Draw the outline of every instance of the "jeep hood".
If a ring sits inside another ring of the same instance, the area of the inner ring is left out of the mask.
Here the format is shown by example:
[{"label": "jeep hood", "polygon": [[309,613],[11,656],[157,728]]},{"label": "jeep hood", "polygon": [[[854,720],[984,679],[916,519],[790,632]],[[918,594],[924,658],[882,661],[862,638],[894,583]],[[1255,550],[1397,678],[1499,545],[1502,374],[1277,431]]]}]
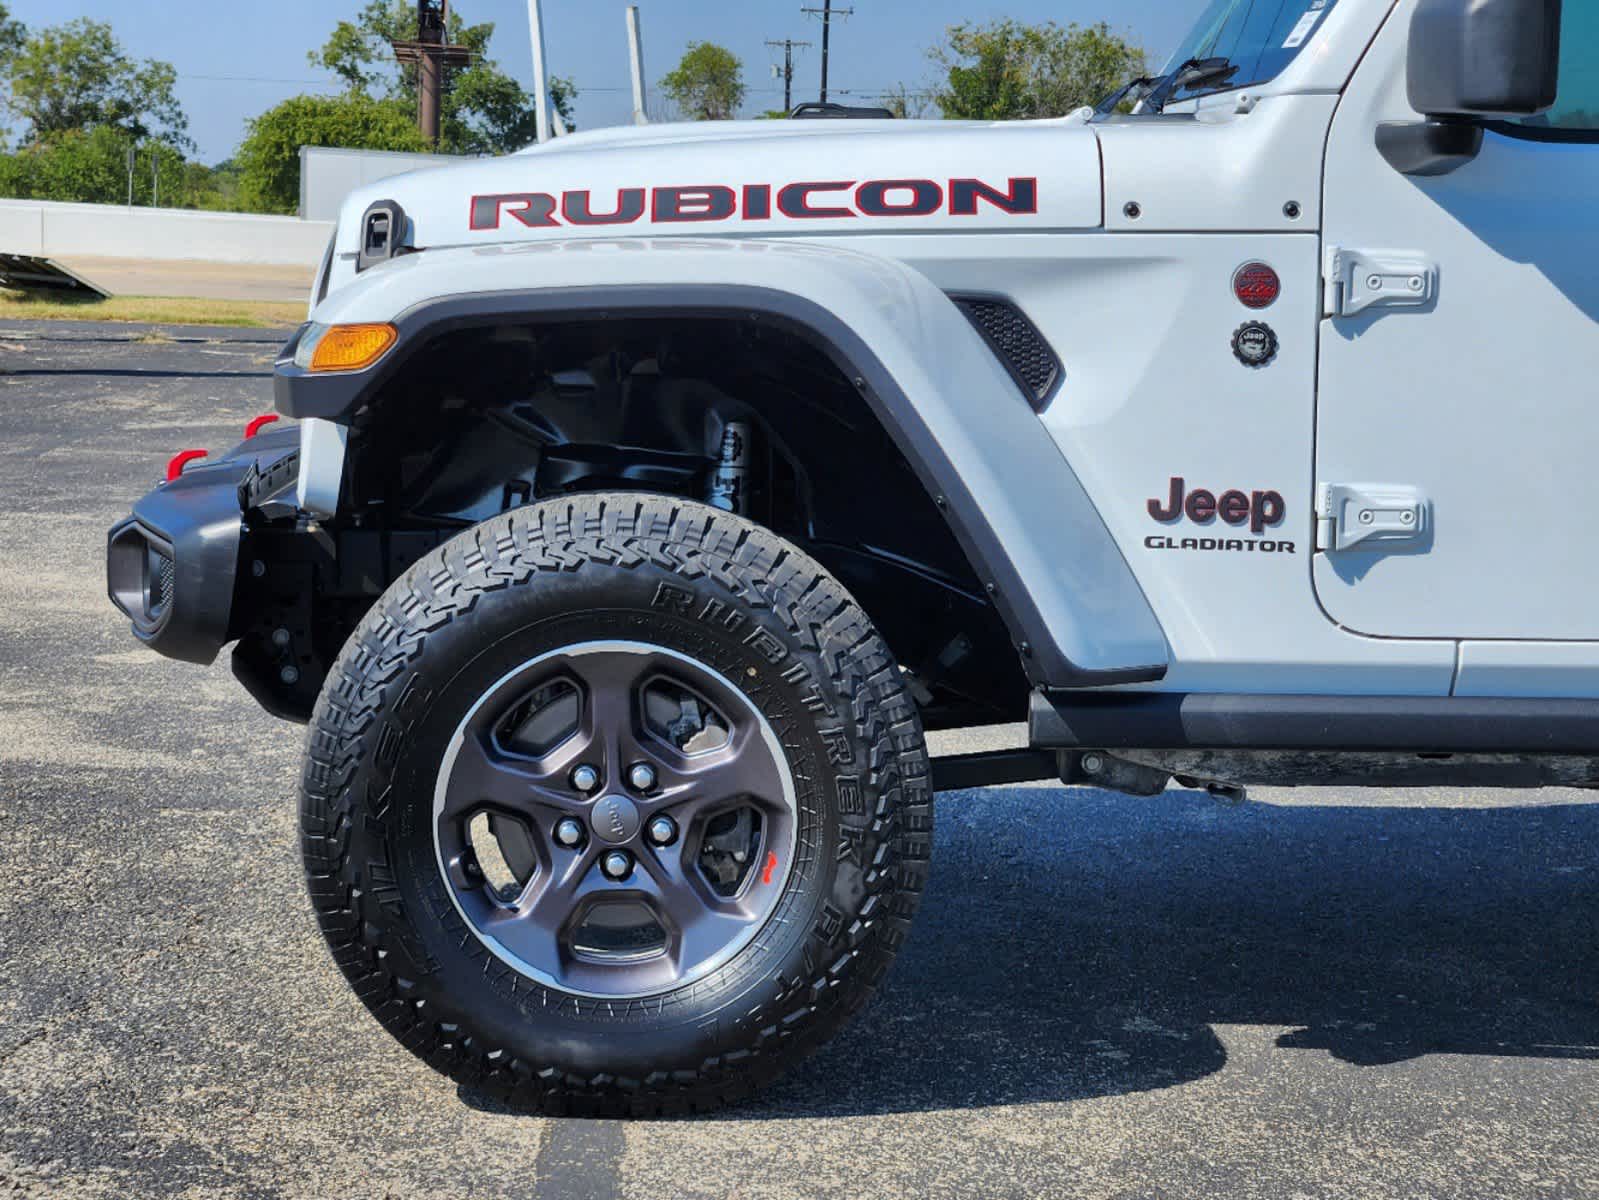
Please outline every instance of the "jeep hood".
[{"label": "jeep hood", "polygon": [[888,121],[752,121],[622,127],[572,135],[505,157],[396,176],[352,193],[342,210],[336,249],[348,261],[360,248],[362,216],[376,201],[398,202],[407,217],[403,246],[420,249],[588,238],[770,236],[1089,229],[1103,224],[1103,186],[1097,137],[1089,127],[1070,119],[1004,124]]}]

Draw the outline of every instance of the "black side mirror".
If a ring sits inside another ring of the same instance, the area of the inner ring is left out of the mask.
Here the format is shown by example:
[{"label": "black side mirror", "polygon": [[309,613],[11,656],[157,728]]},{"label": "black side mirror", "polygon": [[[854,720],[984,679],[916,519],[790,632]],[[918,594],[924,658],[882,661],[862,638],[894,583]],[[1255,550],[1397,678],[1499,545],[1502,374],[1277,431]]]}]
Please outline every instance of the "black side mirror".
[{"label": "black side mirror", "polygon": [[1376,144],[1390,164],[1406,174],[1439,175],[1452,171],[1475,158],[1482,144],[1481,122],[1496,117],[1536,115],[1555,104],[1559,75],[1562,0],[1419,0],[1411,22],[1408,63],[1408,93],[1411,106],[1428,118],[1426,122],[1379,125]]},{"label": "black side mirror", "polygon": [[1408,66],[1408,89],[1411,106],[1431,118],[1512,116],[1529,116],[1545,111],[1555,103],[1558,87],[1562,0],[1420,0],[1411,25]]}]

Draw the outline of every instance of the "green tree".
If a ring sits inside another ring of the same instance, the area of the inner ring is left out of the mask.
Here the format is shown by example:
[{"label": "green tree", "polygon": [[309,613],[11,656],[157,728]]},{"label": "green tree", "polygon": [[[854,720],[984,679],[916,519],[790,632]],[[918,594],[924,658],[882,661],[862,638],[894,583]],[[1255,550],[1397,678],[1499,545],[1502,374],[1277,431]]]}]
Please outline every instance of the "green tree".
[{"label": "green tree", "polygon": [[26,123],[25,142],[42,143],[65,134],[105,127],[117,129],[134,140],[156,138],[178,148],[193,146],[186,134],[188,121],[175,95],[176,73],[172,65],[152,60],[137,62],[124,53],[109,24],[79,19],[63,25],[41,29],[24,38],[3,66],[8,86],[7,109]]},{"label": "green tree", "polygon": [[224,211],[246,211],[241,194],[241,171],[235,159],[229,159],[208,168],[196,163],[190,163],[191,175],[186,185],[187,195],[193,199],[193,207]]},{"label": "green tree", "polygon": [[723,120],[732,118],[744,102],[746,87],[742,77],[742,63],[732,52],[716,44],[704,42],[691,42],[678,66],[661,80],[662,89],[684,115],[693,120]]},{"label": "green tree", "polygon": [[945,116],[952,119],[997,120],[1059,117],[1103,98],[1128,79],[1146,72],[1145,50],[1114,32],[1106,24],[1061,26],[1053,22],[1030,26],[1008,19],[982,25],[958,24],[946,30],[946,43],[929,52],[944,77],[933,98]]},{"label": "green tree", "polygon": [[429,150],[415,122],[414,113],[401,101],[358,95],[337,97],[294,96],[252,120],[237,156],[239,200],[252,211],[291,213],[298,209],[300,182],[300,147],[305,146],[358,148],[378,150],[418,152]]},{"label": "green tree", "polygon": [[[532,98],[487,55],[495,27],[493,23],[470,25],[452,8],[448,32],[450,43],[466,47],[473,55],[470,67],[446,70],[441,89],[441,150],[452,153],[506,153],[536,141],[536,118]],[[329,70],[343,80],[350,95],[390,100],[407,106],[415,121],[418,66],[397,64],[390,43],[417,39],[417,9],[413,0],[370,0],[354,20],[339,20],[323,47],[309,54],[311,65]],[[556,78],[549,81],[554,106],[569,129],[574,126],[573,105],[577,92],[571,79]]]},{"label": "green tree", "polygon": [[[85,130],[69,130],[27,146],[12,155],[0,156],[0,194],[17,198],[121,205],[129,200],[128,152],[132,144],[127,134],[107,125]],[[210,172],[199,164],[185,162],[182,152],[164,142],[151,140],[136,148],[131,182],[133,203],[146,206],[158,201],[164,207],[200,207]]]},{"label": "green tree", "polygon": [[27,36],[26,26],[11,17],[7,5],[0,0],[0,70],[4,70],[5,66],[21,47]]},{"label": "green tree", "polygon": [[21,47],[26,37],[26,27],[20,22],[12,18],[5,3],[0,0],[0,151],[4,151],[9,144],[9,132],[5,118],[10,106],[7,101],[9,70],[9,63]]}]

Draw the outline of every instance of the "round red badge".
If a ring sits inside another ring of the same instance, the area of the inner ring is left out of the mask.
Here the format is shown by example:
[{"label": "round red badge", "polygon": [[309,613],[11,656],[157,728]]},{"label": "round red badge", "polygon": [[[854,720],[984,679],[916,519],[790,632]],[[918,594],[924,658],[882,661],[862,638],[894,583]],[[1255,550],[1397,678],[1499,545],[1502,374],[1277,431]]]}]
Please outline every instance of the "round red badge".
[{"label": "round red badge", "polygon": [[1265,263],[1254,262],[1241,267],[1235,274],[1233,281],[1235,295],[1245,307],[1255,310],[1266,309],[1278,299],[1281,289],[1281,281],[1276,271]]}]

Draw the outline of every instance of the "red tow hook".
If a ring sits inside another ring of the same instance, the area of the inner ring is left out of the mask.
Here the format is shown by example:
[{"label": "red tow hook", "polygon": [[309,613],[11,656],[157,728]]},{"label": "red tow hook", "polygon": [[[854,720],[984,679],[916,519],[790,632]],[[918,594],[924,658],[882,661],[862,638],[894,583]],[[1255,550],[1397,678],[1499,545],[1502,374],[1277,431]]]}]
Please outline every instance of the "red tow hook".
[{"label": "red tow hook", "polygon": [[203,449],[190,449],[179,452],[170,459],[166,471],[166,481],[170,483],[178,479],[182,474],[185,468],[190,462],[207,457],[209,452]]},{"label": "red tow hook", "polygon": [[281,418],[275,412],[258,416],[249,422],[245,428],[244,435],[245,441],[254,438],[266,425],[276,422]]}]

